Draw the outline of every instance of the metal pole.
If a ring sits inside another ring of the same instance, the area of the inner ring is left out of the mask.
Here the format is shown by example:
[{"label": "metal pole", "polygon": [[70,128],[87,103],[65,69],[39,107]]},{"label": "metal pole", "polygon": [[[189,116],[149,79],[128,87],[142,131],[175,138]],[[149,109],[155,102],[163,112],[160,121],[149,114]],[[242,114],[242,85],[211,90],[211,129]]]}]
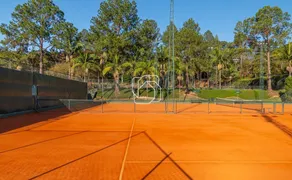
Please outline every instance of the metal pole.
[{"label": "metal pole", "polygon": [[172,28],[172,87],[173,85],[172,89],[173,93],[172,91],[173,95],[173,108],[174,110],[175,94],[175,65],[174,61],[175,51],[174,37],[175,39],[174,34],[174,0],[171,0],[171,21],[173,25]]},{"label": "metal pole", "polygon": [[285,110],[284,111],[285,107],[285,103],[283,101],[282,106],[282,114],[284,114]]}]

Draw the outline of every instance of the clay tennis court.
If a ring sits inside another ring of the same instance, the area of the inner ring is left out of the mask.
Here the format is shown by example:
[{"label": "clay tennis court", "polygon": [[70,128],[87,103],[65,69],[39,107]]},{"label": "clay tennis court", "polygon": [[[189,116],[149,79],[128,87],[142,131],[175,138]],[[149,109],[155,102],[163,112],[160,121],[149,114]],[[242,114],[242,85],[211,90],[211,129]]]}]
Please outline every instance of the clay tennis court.
[{"label": "clay tennis court", "polygon": [[210,111],[215,113],[203,113],[206,109],[207,104],[179,104],[177,108],[180,113],[176,114],[168,114],[162,113],[165,107],[161,104],[145,105],[136,106],[136,114],[131,111],[135,109],[132,104],[105,104],[104,113],[100,113],[100,106],[88,108],[80,111],[72,112],[61,109],[53,110],[40,113],[33,113],[0,119],[0,179],[114,179],[209,179],[214,180],[245,179],[292,179],[292,118],[291,113],[287,112],[283,115],[269,114],[264,115],[248,110],[244,114],[234,113],[238,108],[211,105]]}]

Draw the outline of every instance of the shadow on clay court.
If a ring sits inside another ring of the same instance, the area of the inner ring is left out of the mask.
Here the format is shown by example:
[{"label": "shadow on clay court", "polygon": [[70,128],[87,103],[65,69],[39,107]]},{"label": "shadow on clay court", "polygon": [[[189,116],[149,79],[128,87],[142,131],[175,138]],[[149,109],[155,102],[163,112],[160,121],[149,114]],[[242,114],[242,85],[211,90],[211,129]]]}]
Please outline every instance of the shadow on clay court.
[{"label": "shadow on clay court", "polygon": [[[124,178],[131,177],[135,176],[135,178],[140,179],[151,179],[151,177],[166,177],[180,179],[193,179],[169,156],[173,153],[167,153],[144,131],[140,132],[136,132],[131,136],[127,138],[122,139],[116,142],[96,150],[92,152],[76,158],[70,161],[45,171],[28,179],[36,179],[53,172],[58,170],[60,171],[64,167],[72,164],[80,160],[86,160],[87,157],[92,156],[102,151],[110,150],[110,148],[125,142],[130,141],[129,149],[129,153],[126,157],[126,162],[125,169],[123,175]],[[55,138],[53,138],[19,147],[1,152],[0,153],[4,153],[31,146],[36,146],[49,141],[53,141],[61,138],[70,137],[74,138],[73,136],[83,133],[85,133],[88,131],[81,131],[79,132]],[[145,167],[143,164],[149,165],[149,162],[153,162],[149,166]],[[135,171],[133,174],[133,168],[134,167]]]},{"label": "shadow on clay court", "polygon": [[[181,109],[177,109],[177,113],[181,113],[196,107],[201,105],[203,103],[198,103],[194,104],[188,107]],[[178,106],[179,106],[179,105],[178,104]]]},{"label": "shadow on clay court", "polygon": [[263,116],[267,122],[271,123],[280,130],[286,134],[291,138],[292,138],[292,129],[291,129],[288,127],[280,123],[274,119],[272,117],[263,115]]},{"label": "shadow on clay court", "polygon": [[[70,108],[68,108],[68,105],[64,102],[62,103],[62,102],[58,100],[60,102],[57,104],[61,104],[63,105],[59,105],[55,107],[56,108],[52,107],[49,109],[45,109],[38,112],[33,112],[25,114],[17,115],[1,118],[0,119],[0,135],[3,133],[17,129],[21,128],[26,127],[25,131],[42,126],[48,123],[54,122],[65,116],[75,112],[77,112],[85,110],[92,108],[101,106],[101,103],[107,103],[105,102],[94,102],[94,103],[86,101],[83,102],[77,101],[76,102],[71,104]],[[41,101],[40,105],[43,106],[41,103],[42,103],[46,104],[46,100],[42,101]],[[34,127],[31,127],[35,124],[38,124]],[[23,129],[20,131],[24,131]],[[10,133],[14,133],[16,132],[12,132]]]},{"label": "shadow on clay court", "polygon": [[45,124],[43,123],[49,123],[53,121],[51,120],[58,120],[60,116],[61,117],[67,115],[71,113],[72,112],[65,108],[61,108],[59,109],[57,111],[57,109],[46,112],[36,113],[31,113],[22,115],[18,115],[0,119],[0,136],[2,132],[3,133],[17,129],[36,124],[42,123],[41,125]]}]

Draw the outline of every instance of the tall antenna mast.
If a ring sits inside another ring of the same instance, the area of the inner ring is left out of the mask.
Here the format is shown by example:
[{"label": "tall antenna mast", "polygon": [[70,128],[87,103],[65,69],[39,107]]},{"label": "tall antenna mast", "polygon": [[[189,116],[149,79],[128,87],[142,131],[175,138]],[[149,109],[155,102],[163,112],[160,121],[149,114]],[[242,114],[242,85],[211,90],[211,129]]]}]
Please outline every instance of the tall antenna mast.
[{"label": "tall antenna mast", "polygon": [[175,31],[174,26],[175,26],[174,21],[174,0],[171,0],[170,21],[172,25],[171,32],[171,49],[172,53],[171,51],[172,65],[172,87],[173,103],[173,111],[175,111],[174,107],[175,103],[175,65],[174,61],[175,55],[175,48],[174,50],[175,46],[174,42],[175,34],[174,36]]},{"label": "tall antenna mast", "polygon": [[[174,22],[174,0],[170,0],[170,23],[169,28],[170,26],[169,33],[169,53],[167,75],[167,95],[166,111],[175,113],[175,70],[174,57],[175,53],[174,42],[174,35],[175,31]],[[170,92],[172,89],[172,107],[168,106],[171,101],[170,96]]]}]

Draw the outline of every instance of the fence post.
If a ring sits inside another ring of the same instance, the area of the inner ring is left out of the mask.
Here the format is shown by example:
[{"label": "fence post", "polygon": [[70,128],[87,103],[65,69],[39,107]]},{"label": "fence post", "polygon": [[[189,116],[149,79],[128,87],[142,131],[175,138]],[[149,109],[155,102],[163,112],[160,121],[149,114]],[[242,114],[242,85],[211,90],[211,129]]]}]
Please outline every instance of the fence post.
[{"label": "fence post", "polygon": [[165,113],[167,113],[167,109],[166,100],[165,98]]},{"label": "fence post", "polygon": [[101,102],[102,104],[102,114],[104,111],[103,106],[104,102],[103,97]]}]

